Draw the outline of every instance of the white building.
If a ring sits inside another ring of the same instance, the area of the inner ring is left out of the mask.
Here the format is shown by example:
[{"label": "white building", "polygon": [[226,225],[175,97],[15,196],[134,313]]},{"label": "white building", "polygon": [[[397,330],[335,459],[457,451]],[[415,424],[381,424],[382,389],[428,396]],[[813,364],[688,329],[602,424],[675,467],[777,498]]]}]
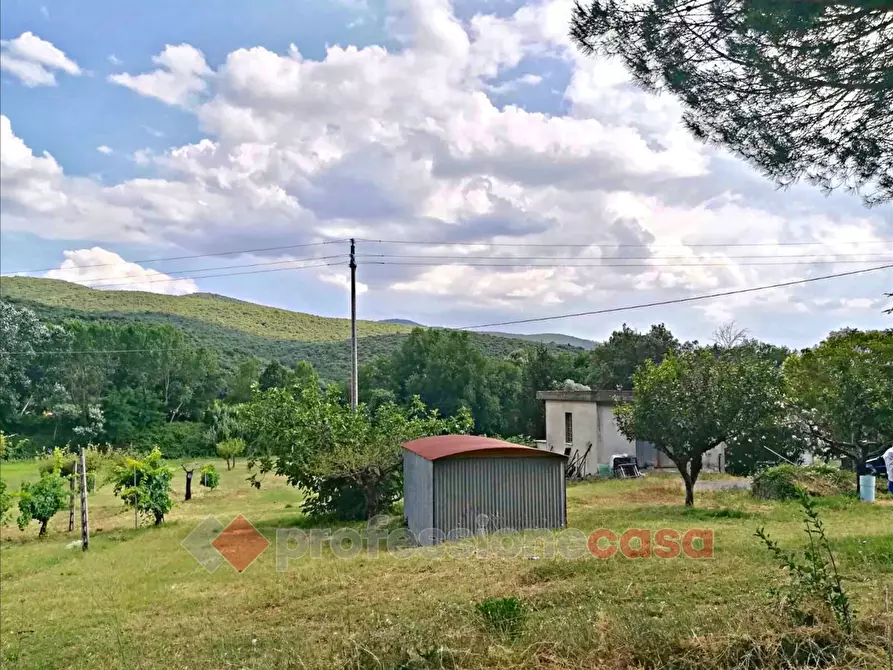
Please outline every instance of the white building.
[{"label": "white building", "polygon": [[[674,465],[666,455],[656,450],[651,443],[639,441],[633,442],[626,439],[619,431],[615,423],[613,410],[618,398],[621,402],[631,400],[632,392],[596,391],[572,391],[556,390],[538,392],[536,398],[545,401],[546,439],[537,441],[536,447],[568,456],[569,460],[582,460],[582,476],[599,475],[599,464],[603,474],[607,472],[613,454],[627,454],[636,457],[640,468],[675,469]],[[721,445],[703,454],[703,472],[725,472],[725,446]]]}]

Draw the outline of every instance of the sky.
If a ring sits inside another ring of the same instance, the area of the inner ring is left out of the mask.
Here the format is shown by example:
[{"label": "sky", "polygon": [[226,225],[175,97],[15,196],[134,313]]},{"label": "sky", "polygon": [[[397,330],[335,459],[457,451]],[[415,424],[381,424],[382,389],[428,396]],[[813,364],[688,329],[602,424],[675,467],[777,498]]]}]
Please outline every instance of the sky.
[{"label": "sky", "polygon": [[[0,0],[0,273],[44,276],[119,290],[145,290],[179,295],[202,291],[325,316],[348,315],[347,238],[356,237],[360,319],[406,318],[428,325],[465,327],[665,301],[871,268],[893,262],[893,205],[865,209],[857,194],[824,194],[806,183],[783,190],[722,149],[700,144],[684,130],[677,101],[636,89],[620,62],[581,56],[567,37],[572,0],[273,0],[215,3]],[[796,347],[808,346],[841,327],[878,328],[893,326],[884,292],[893,291],[893,268],[876,272],[695,302],[501,327],[514,332],[559,332],[600,340],[625,323],[640,329],[663,321],[679,338],[707,341],[718,326],[733,320],[756,337]]]}]

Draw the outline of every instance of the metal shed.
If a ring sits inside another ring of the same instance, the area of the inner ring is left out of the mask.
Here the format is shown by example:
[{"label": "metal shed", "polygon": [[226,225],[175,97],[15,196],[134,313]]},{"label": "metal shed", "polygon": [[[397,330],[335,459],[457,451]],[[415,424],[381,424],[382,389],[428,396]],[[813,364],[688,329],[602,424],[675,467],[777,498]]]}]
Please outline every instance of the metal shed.
[{"label": "metal shed", "polygon": [[566,524],[565,460],[563,455],[490,438],[464,435],[448,435],[417,439],[404,444],[404,512],[408,527],[419,544],[427,546],[477,533],[505,529],[563,528]]}]

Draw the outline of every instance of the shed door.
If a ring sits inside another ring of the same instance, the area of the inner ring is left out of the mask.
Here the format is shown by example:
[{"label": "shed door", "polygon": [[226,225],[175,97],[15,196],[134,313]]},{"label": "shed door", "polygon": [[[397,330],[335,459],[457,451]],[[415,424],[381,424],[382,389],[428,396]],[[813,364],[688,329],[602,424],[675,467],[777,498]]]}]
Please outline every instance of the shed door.
[{"label": "shed door", "polygon": [[502,529],[562,528],[566,522],[564,460],[557,458],[455,458],[434,461],[434,526],[448,536],[452,532],[457,535]]}]

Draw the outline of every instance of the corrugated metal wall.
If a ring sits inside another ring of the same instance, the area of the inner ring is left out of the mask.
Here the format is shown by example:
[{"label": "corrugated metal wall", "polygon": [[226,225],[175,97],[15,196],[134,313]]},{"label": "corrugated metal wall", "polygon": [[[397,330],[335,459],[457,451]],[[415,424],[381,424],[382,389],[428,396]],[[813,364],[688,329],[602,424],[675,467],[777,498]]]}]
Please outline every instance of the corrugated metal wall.
[{"label": "corrugated metal wall", "polygon": [[434,523],[433,504],[433,462],[407,450],[403,450],[404,478],[404,513],[409,529],[418,540],[423,530],[432,528]]},{"label": "corrugated metal wall", "polygon": [[564,471],[565,460],[561,458],[448,458],[434,462],[434,526],[448,536],[450,532],[460,528],[475,532],[482,529],[490,532],[500,529],[563,528],[566,523],[566,497]]}]

